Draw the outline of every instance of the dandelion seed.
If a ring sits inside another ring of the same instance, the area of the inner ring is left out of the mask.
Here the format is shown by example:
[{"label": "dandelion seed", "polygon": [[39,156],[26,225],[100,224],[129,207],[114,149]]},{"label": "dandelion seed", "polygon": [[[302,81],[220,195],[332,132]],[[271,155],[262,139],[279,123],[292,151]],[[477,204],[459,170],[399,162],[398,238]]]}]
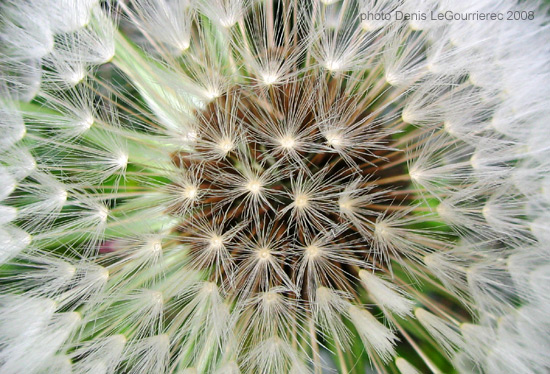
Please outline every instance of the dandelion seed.
[{"label": "dandelion seed", "polygon": [[189,186],[185,188],[183,192],[184,197],[189,200],[194,200],[197,195],[198,190],[194,187],[193,186]]},{"label": "dandelion seed", "polygon": [[300,193],[296,195],[294,199],[294,204],[297,208],[302,209],[306,208],[308,206],[309,196],[306,194],[304,194]]},{"label": "dandelion seed", "polygon": [[389,360],[394,354],[394,350],[393,345],[396,338],[389,329],[384,326],[373,316],[367,311],[354,306],[351,306],[349,310],[350,317],[355,326],[358,330],[365,347],[374,349],[383,360]]},{"label": "dandelion seed", "polygon": [[400,357],[398,357],[395,361],[396,366],[397,366],[400,371],[401,374],[415,374],[419,373],[414,366],[412,366],[409,362],[404,359]]},{"label": "dandelion seed", "polygon": [[258,180],[254,179],[253,179],[246,184],[246,189],[251,192],[249,193],[256,194],[260,193],[262,186],[260,182]]},{"label": "dandelion seed", "polygon": [[359,273],[359,277],[376,300],[378,304],[392,311],[401,316],[404,316],[411,313],[412,302],[404,296],[402,291],[401,291],[394,285],[384,280],[379,279],[376,275],[370,273],[362,269]]},{"label": "dandelion seed", "polygon": [[234,146],[233,142],[229,139],[222,139],[218,145],[219,150],[225,155],[231,151],[234,147]]},{"label": "dandelion seed", "polygon": [[276,74],[271,73],[267,73],[263,75],[262,74],[262,79],[265,84],[269,86],[272,85],[277,82],[279,78]]}]

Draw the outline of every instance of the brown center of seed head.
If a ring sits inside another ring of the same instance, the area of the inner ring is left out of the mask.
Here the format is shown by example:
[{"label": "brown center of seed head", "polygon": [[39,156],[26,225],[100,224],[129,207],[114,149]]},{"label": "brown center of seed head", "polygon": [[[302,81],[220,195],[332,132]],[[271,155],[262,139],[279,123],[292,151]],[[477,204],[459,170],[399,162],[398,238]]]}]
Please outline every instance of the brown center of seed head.
[{"label": "brown center of seed head", "polygon": [[[407,182],[376,183],[402,172],[402,166],[388,167],[392,161],[403,156],[391,148],[392,135],[378,130],[368,101],[352,100],[335,79],[330,77],[322,100],[318,100],[315,77],[268,88],[234,88],[210,102],[203,111],[197,113],[197,136],[191,152],[173,153],[173,162],[185,173],[190,169],[200,168],[200,189],[204,193],[187,212],[178,230],[183,242],[190,245],[198,267],[212,272],[211,280],[221,285],[231,285],[227,292],[238,294],[247,286],[247,293],[268,292],[271,287],[296,285],[288,291],[307,301],[311,287],[331,287],[353,292],[349,278],[358,271],[349,261],[339,263],[337,254],[311,243],[312,239],[327,235],[332,238],[329,246],[335,250],[349,243],[349,252],[358,260],[363,260],[376,266],[376,255],[373,251],[369,236],[373,232],[376,217],[383,212],[387,204],[398,205],[409,197],[394,192],[407,186]],[[209,230],[229,233],[212,258],[205,254],[211,246],[199,244]],[[308,266],[329,266],[341,276],[316,280],[315,286],[305,275]],[[253,285],[245,284],[246,274],[256,267],[255,262],[279,268],[265,273],[268,279],[255,281]],[[353,144],[354,138],[364,130],[379,145],[370,149],[366,146]],[[360,210],[361,229],[351,218]],[[196,198],[200,192],[188,189],[183,192]],[[342,120],[337,128],[330,128],[330,121]],[[372,199],[360,198],[363,193],[377,196]],[[344,156],[347,146],[356,150]],[[346,114],[339,117],[335,110]],[[334,113],[320,117],[319,113]],[[266,250],[274,245],[274,251]],[[228,277],[237,282],[228,282]]]}]

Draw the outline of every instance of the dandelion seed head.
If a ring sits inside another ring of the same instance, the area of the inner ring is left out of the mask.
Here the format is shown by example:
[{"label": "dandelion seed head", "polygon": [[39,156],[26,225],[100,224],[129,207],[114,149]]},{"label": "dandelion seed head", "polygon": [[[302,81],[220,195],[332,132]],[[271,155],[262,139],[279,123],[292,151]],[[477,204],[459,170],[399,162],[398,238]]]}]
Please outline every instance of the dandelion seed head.
[{"label": "dandelion seed head", "polygon": [[[544,118],[548,118],[547,14],[530,4],[423,1],[317,0],[307,5],[300,2],[233,0],[146,0],[9,2],[1,7],[0,124],[5,133],[0,154],[0,280],[0,371],[4,373],[172,373],[318,373],[333,365],[341,372],[370,370],[411,374],[430,371],[545,372],[550,366],[546,352],[548,254],[544,244],[548,236],[548,150]],[[366,13],[435,12],[518,12],[534,18],[528,22],[458,20],[451,22],[361,20]]]}]

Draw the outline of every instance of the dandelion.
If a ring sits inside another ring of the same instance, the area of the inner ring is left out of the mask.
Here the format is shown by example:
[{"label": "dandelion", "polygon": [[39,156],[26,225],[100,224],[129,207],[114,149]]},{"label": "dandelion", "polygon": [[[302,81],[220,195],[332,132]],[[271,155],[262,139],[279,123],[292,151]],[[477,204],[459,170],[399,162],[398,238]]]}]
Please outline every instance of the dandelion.
[{"label": "dandelion", "polygon": [[[6,0],[0,7],[0,242],[0,372],[7,374],[176,373],[196,374],[445,373],[545,373],[550,370],[549,253],[547,248],[550,195],[549,135],[550,55],[547,9],[525,1],[347,0],[300,1],[280,0]],[[461,20],[422,19],[431,14],[476,14]],[[390,19],[368,17],[383,12]],[[499,14],[512,19],[479,16]]]}]

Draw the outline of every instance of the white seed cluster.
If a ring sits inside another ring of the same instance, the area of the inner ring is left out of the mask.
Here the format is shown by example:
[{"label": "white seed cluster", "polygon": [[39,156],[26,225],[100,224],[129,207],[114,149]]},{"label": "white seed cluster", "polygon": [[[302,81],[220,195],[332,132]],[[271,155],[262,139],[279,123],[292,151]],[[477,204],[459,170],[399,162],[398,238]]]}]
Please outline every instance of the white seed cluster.
[{"label": "white seed cluster", "polygon": [[[548,12],[524,1],[368,0],[314,0],[310,2],[283,0],[5,0],[0,7],[0,370],[7,374],[177,373],[188,374],[318,374],[335,366],[340,373],[366,372],[367,367],[379,373],[546,373],[550,368],[550,281],[549,230],[550,180],[550,84]],[[528,14],[527,20],[453,20],[364,18],[365,14],[397,12],[404,14]]]}]

